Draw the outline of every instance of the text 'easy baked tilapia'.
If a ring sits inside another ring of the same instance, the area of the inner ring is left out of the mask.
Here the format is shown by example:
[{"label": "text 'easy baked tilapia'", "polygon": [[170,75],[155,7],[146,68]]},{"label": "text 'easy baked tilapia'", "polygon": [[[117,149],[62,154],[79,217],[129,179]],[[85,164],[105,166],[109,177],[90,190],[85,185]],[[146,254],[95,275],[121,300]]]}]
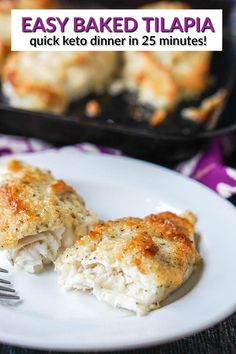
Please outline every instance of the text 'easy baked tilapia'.
[{"label": "text 'easy baked tilapia'", "polygon": [[86,290],[94,294],[98,299],[106,302],[115,307],[121,307],[136,312],[139,316],[159,307],[160,302],[187,280],[200,258],[194,243],[195,217],[191,212],[187,212],[181,217],[169,212],[159,214],[147,216],[145,219],[129,217],[99,224],[86,236],[76,242],[75,246],[65,251],[56,262],[56,268],[60,274],[60,284],[68,290]]},{"label": "text 'easy baked tilapia'", "polygon": [[68,247],[72,246],[77,239],[89,232],[90,227],[94,225],[98,220],[95,214],[86,208],[84,200],[78,195],[72,187],[68,185],[62,180],[55,180],[50,171],[45,171],[29,165],[17,160],[9,160],[0,166],[0,247],[7,250],[10,260],[15,264],[23,268],[29,272],[38,272],[42,270],[45,265],[54,262],[61,251]]}]

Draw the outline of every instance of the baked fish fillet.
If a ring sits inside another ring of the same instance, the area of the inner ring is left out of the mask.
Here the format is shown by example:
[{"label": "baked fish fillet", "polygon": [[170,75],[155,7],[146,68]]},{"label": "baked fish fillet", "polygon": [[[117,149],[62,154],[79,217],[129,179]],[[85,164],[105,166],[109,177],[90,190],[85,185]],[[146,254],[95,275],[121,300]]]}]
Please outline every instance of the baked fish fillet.
[{"label": "baked fish fillet", "polygon": [[39,272],[43,270],[44,265],[54,262],[58,256],[60,252],[73,245],[77,239],[89,232],[91,226],[98,222],[96,214],[86,208],[84,200],[75,191],[72,187],[68,185],[62,180],[55,180],[50,171],[45,171],[29,165],[17,160],[10,160],[0,165],[0,248],[7,250],[9,259],[15,264],[29,272]]},{"label": "baked fish fillet", "polygon": [[143,219],[129,217],[99,224],[86,236],[76,242],[75,246],[66,250],[56,261],[56,269],[59,273],[59,279],[60,285],[69,290],[82,290],[91,292],[99,299],[115,307],[119,307],[134,311],[138,315],[142,315],[159,307],[161,301],[188,279],[200,259],[194,243],[195,217],[190,211],[180,217],[170,212],[162,213],[148,216]]},{"label": "baked fish fillet", "polygon": [[63,112],[68,107],[69,103],[90,93],[100,93],[104,92],[109,84],[116,69],[117,59],[117,53],[112,52],[20,52],[11,54],[7,61],[3,71],[3,93],[8,100],[10,105],[21,108],[39,111]]},{"label": "baked fish fillet", "polygon": [[[167,112],[173,111],[181,100],[190,99],[198,96],[206,89],[209,84],[210,78],[209,71],[210,73],[211,52],[201,51],[203,52],[189,51],[157,51],[147,52],[143,51],[137,52],[124,52],[124,63],[123,78],[125,87],[130,91],[136,93],[139,102]],[[144,9],[155,9],[159,10],[168,9],[187,9],[191,7],[187,4],[182,2],[163,1],[161,2],[152,3],[142,7]]]}]

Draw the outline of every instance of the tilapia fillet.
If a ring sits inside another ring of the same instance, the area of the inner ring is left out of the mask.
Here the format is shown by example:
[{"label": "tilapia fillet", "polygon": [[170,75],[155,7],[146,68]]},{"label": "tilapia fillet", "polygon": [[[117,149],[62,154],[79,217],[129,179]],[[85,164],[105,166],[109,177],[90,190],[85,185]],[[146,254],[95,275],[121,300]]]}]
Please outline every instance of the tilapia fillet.
[{"label": "tilapia fillet", "polygon": [[91,292],[99,299],[115,307],[119,307],[134,311],[138,315],[142,315],[159,307],[161,301],[182,284],[189,277],[200,258],[194,243],[195,217],[190,211],[181,216],[168,212],[162,213],[148,216],[143,219],[129,217],[99,224],[86,236],[76,242],[75,246],[66,250],[56,261],[56,269],[59,273],[59,283],[68,290],[82,290]]},{"label": "tilapia fillet", "polygon": [[96,214],[86,208],[83,198],[76,193],[74,189],[62,180],[56,180],[52,175],[50,171],[45,171],[29,165],[17,160],[9,160],[0,166],[0,248],[7,250],[9,258],[12,262],[29,272],[39,272],[43,270],[44,265],[54,262],[60,253],[74,244],[76,240],[89,232],[90,228],[98,222]]},{"label": "tilapia fillet", "polygon": [[81,52],[58,52],[55,56],[55,52],[26,52],[12,53],[9,57],[3,71],[2,89],[4,94],[10,105],[15,107],[39,111],[49,111],[59,113],[65,111],[70,102],[83,97],[91,93],[95,93],[100,94],[105,92],[116,70],[117,56],[116,52],[92,52],[85,51]]},{"label": "tilapia fillet", "polygon": [[[182,100],[190,100],[199,96],[208,86],[210,82],[210,76],[211,52],[203,51],[199,52],[195,51],[131,51],[126,51],[124,54],[124,60],[123,79],[125,88],[130,91],[136,94],[138,103],[148,105],[157,110],[167,113],[172,112]],[[143,6],[142,9],[149,10],[160,10],[169,9],[178,10],[191,8],[187,2],[165,1],[159,1]]]}]

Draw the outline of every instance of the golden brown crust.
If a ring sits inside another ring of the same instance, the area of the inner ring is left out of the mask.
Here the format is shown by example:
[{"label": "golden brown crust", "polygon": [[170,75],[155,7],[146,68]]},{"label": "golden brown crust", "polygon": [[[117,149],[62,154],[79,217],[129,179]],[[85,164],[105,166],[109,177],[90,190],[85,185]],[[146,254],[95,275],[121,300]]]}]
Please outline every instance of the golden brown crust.
[{"label": "golden brown crust", "polygon": [[96,100],[93,99],[93,100],[88,101],[86,105],[85,111],[87,116],[93,118],[97,118],[101,113],[101,107],[100,103]]},{"label": "golden brown crust", "polygon": [[191,224],[186,218],[180,217],[173,213],[169,212],[161,212],[163,213],[156,214],[152,214],[144,219],[146,220],[152,224],[156,229],[160,237],[169,238],[179,238],[183,239],[188,242],[190,234],[191,236],[194,230],[194,225]]},{"label": "golden brown crust", "polygon": [[54,85],[50,85],[44,82],[40,82],[36,80],[32,77],[27,76],[27,80],[24,79],[24,75],[22,71],[18,70],[19,66],[20,57],[17,53],[13,53],[9,56],[3,71],[3,80],[12,86],[14,90],[18,95],[23,97],[29,95],[35,95],[38,97],[40,97],[43,107],[54,112],[60,112],[64,110],[67,102],[65,95],[65,93]]},{"label": "golden brown crust", "polygon": [[[207,87],[209,83],[209,76],[211,57],[211,52],[172,51],[151,52],[125,52],[124,82],[127,88],[132,91],[137,92],[138,102],[151,105],[159,111],[154,113],[150,120],[150,125],[154,127],[163,122],[169,112],[173,111],[181,100],[199,96]],[[162,1],[143,6],[144,9],[187,9],[191,7],[188,4],[183,2]]]},{"label": "golden brown crust", "polygon": [[173,72],[174,76],[178,83],[183,93],[183,96],[189,98],[187,97],[197,96],[206,89],[209,83],[209,76],[211,56],[211,52],[184,52],[185,55],[181,59],[176,61],[173,65]]},{"label": "golden brown crust", "polygon": [[124,79],[127,87],[131,90],[137,91],[139,100],[144,103],[148,103],[159,109],[160,115],[154,114],[150,122],[151,126],[155,126],[161,123],[166,118],[166,113],[174,109],[181,99],[188,99],[197,96],[205,90],[209,83],[209,76],[211,57],[211,52],[131,52],[133,53],[125,52],[125,58]]},{"label": "golden brown crust", "polygon": [[[151,84],[152,91],[156,93],[157,95],[159,94],[159,90],[165,94],[163,95],[172,100],[175,101],[178,93],[178,88],[176,84],[174,79],[171,74],[171,70],[164,65],[160,62],[155,59],[152,53],[153,52],[141,52],[141,55],[145,56],[147,58],[147,62],[146,73],[144,71],[143,75],[146,75],[146,80],[149,75],[153,76],[153,75],[157,74],[154,82],[154,79]],[[152,73],[149,72],[150,68],[154,70],[153,71]],[[155,70],[156,68],[157,72],[155,74]],[[165,85],[165,87],[162,86]]]},{"label": "golden brown crust", "polygon": [[3,72],[3,91],[5,95],[9,100],[9,104],[15,107],[41,111],[63,112],[70,102],[91,92],[95,92],[99,93],[103,92],[109,83],[116,63],[116,52],[97,52],[93,54],[86,52],[61,52],[56,54],[51,52],[21,52],[12,54],[8,59]]},{"label": "golden brown crust", "polygon": [[5,11],[1,11],[1,7],[2,3],[0,1],[0,75],[1,73],[7,57],[9,54],[11,50],[11,30],[10,11],[8,14],[7,10]]},{"label": "golden brown crust", "polygon": [[108,221],[98,225],[86,236],[77,242],[77,247],[89,247],[91,252],[96,252],[96,257],[100,259],[104,259],[111,264],[118,264],[122,267],[136,266],[141,273],[148,274],[155,274],[160,284],[164,286],[177,287],[184,281],[187,271],[197,263],[200,258],[193,242],[194,224],[194,218],[190,215],[185,217],[181,217],[169,212],[163,213],[150,215],[143,219],[139,218],[125,218],[114,221]]},{"label": "golden brown crust", "polygon": [[52,9],[58,7],[58,2],[55,0],[16,0],[12,2],[14,2],[16,7],[22,9]]},{"label": "golden brown crust", "polygon": [[0,3],[0,12],[3,13],[10,13],[10,11],[14,8],[13,4],[13,0],[1,0]]},{"label": "golden brown crust", "polygon": [[61,195],[66,193],[69,192],[74,192],[74,189],[70,186],[66,184],[63,180],[60,180],[53,182],[50,187],[52,192],[53,193],[57,195]]},{"label": "golden brown crust", "polygon": [[140,251],[143,256],[148,257],[154,257],[158,251],[159,248],[155,243],[150,235],[146,232],[141,232],[136,235],[126,244],[124,248],[124,252],[129,252],[135,250],[135,249]]},{"label": "golden brown crust", "polygon": [[166,111],[162,109],[163,110],[158,110],[154,112],[150,119],[150,126],[153,127],[157,126],[163,122],[166,118],[167,117],[167,113]]},{"label": "golden brown crust", "polygon": [[10,172],[16,172],[20,171],[23,167],[22,163],[21,161],[12,159],[11,161],[10,159],[7,163],[7,168],[9,171]]},{"label": "golden brown crust", "polygon": [[192,7],[188,4],[183,2],[163,1],[158,1],[160,2],[156,2],[148,4],[143,6],[142,9],[188,9]]},{"label": "golden brown crust", "polygon": [[201,103],[199,107],[190,107],[186,108],[181,111],[183,117],[198,122],[203,122],[209,118],[211,114],[221,106],[226,96],[226,90],[222,89],[221,89],[213,95],[209,97],[204,99]]},{"label": "golden brown crust", "polygon": [[13,9],[47,9],[56,8],[58,5],[57,1],[53,0],[1,0],[0,3],[0,12],[11,13],[9,12]]},{"label": "golden brown crust", "polygon": [[0,246],[5,248],[14,247],[18,241],[26,236],[49,230],[53,230],[59,227],[72,228],[76,234],[80,231],[81,220],[89,215],[89,211],[85,208],[83,199],[77,195],[73,188],[64,183],[62,180],[56,181],[50,172],[42,170],[38,168],[27,165],[20,161],[12,160],[3,167],[7,170],[2,173],[0,185]]},{"label": "golden brown crust", "polygon": [[129,90],[137,92],[138,100],[142,103],[148,103],[159,109],[160,109],[166,112],[172,110],[176,105],[179,100],[179,90],[171,71],[156,58],[155,53],[151,52],[125,52],[125,60],[124,75],[125,85]]},{"label": "golden brown crust", "polygon": [[10,40],[1,40],[0,38],[0,75],[1,75],[3,68],[7,58],[11,51],[11,47]]}]

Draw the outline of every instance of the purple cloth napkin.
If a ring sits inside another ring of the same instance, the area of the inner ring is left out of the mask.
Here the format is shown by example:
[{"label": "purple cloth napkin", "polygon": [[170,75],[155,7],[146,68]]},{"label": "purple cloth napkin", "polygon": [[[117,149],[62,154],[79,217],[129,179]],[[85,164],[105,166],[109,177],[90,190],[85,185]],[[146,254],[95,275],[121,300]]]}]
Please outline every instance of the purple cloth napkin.
[{"label": "purple cloth napkin", "polygon": [[[224,165],[224,157],[229,151],[232,145],[228,140],[214,139],[205,151],[198,154],[190,160],[182,163],[175,169],[182,174],[190,177],[202,183],[218,193],[223,197],[228,198],[235,194],[236,194],[236,170],[235,170]],[[37,152],[52,148],[51,146],[41,141],[34,139],[1,135],[0,136],[0,156],[13,154],[14,153]],[[88,143],[83,143],[61,148],[61,150],[75,151],[79,151],[83,153],[104,154],[122,155],[121,151],[105,147],[96,146]]]},{"label": "purple cloth napkin", "polygon": [[223,139],[215,138],[210,144],[208,148],[205,151],[198,154],[194,157],[188,161],[186,161],[177,166],[177,171],[202,183],[218,193],[225,198],[229,198],[236,193],[236,170],[233,169],[224,165],[224,157],[229,153],[234,143],[227,139]]}]

